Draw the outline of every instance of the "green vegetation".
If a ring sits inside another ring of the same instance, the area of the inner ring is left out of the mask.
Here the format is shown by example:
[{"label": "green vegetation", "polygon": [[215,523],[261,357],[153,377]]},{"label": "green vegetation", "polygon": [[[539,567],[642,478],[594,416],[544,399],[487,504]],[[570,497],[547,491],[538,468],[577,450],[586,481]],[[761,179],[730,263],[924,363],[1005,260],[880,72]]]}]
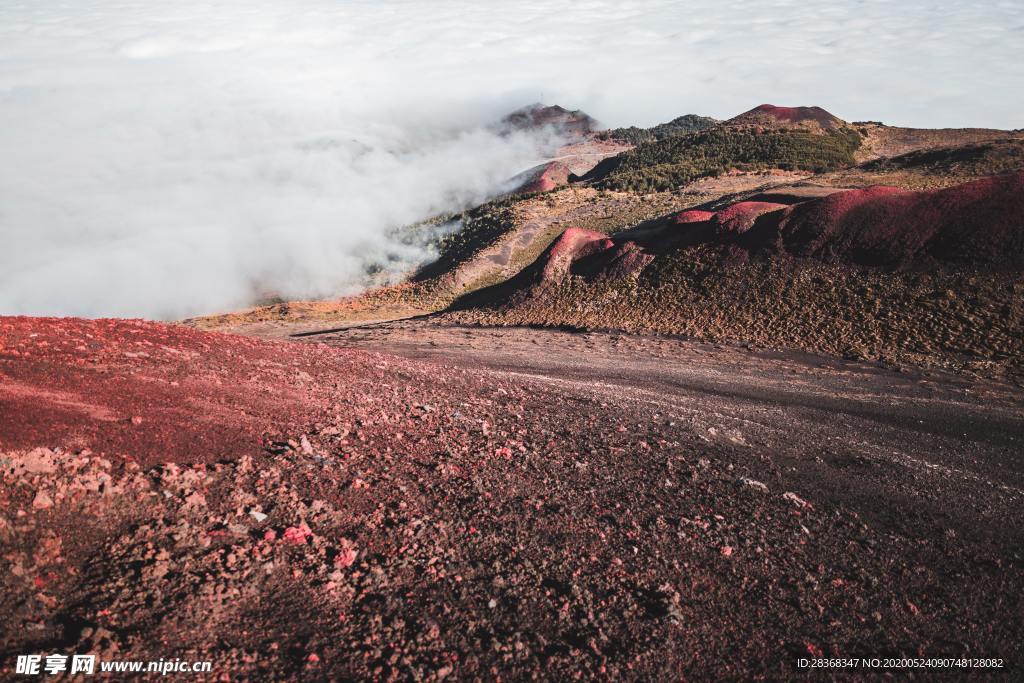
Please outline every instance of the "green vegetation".
[{"label": "green vegetation", "polygon": [[688,134],[707,129],[718,123],[717,119],[691,114],[679,117],[667,123],[660,124],[646,129],[634,126],[607,130],[597,134],[600,139],[612,139],[636,145],[654,141],[662,140],[671,136]]},{"label": "green vegetation", "polygon": [[449,217],[450,220],[460,220],[462,225],[461,229],[443,235],[437,240],[438,259],[421,270],[414,279],[419,280],[438,276],[457,266],[492,244],[515,227],[515,205],[520,197],[510,197],[493,201],[466,211],[459,215]]},{"label": "green vegetation", "polygon": [[646,193],[669,190],[699,178],[720,175],[730,170],[755,171],[771,169],[798,170],[821,172],[852,166],[854,162],[853,154],[860,144],[862,138],[855,130],[847,128],[819,133],[799,129],[764,132],[740,131],[727,128],[716,128],[688,135],[679,135],[648,143],[600,163],[585,178],[597,182],[598,187]]}]

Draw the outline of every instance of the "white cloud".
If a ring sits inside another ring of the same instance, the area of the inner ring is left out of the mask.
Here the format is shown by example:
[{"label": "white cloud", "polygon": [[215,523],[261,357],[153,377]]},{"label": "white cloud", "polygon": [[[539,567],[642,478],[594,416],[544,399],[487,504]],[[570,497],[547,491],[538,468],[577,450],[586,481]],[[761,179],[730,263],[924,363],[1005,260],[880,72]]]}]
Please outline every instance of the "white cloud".
[{"label": "white cloud", "polygon": [[585,109],[611,125],[656,123],[687,112],[726,117],[760,103],[818,104],[847,119],[878,119],[904,125],[1019,127],[1024,85],[1017,45],[1024,36],[1024,8],[1017,2],[964,3],[761,0],[739,3],[626,0],[459,2],[283,0],[8,1],[0,10],[0,312],[177,316],[244,306],[257,295],[325,296],[358,288],[364,266],[387,256],[413,261],[424,254],[387,238],[389,228],[485,195],[538,156],[537,140],[499,139],[482,126],[516,106],[539,99]]}]

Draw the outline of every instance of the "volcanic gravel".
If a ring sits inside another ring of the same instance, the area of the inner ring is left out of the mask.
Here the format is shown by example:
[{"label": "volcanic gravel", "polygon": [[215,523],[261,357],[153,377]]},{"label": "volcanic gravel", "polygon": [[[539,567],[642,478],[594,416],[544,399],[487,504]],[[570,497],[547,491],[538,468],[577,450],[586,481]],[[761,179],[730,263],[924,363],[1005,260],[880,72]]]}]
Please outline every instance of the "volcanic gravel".
[{"label": "volcanic gravel", "polygon": [[[993,656],[1019,667],[1022,629],[1019,484],[960,488],[964,522],[866,515],[854,500],[829,497],[781,471],[768,448],[738,430],[712,434],[651,405],[490,370],[296,342],[264,341],[144,322],[1,318],[0,328],[0,645],[7,674],[17,653],[92,652],[119,659],[183,658],[214,661],[214,678],[264,680],[726,679],[795,677],[798,657],[900,654],[918,656]],[[962,458],[986,458],[994,446],[983,440]],[[1019,395],[1004,406],[1019,423]],[[907,485],[907,510],[920,492]],[[970,529],[1002,524],[990,534]]]}]

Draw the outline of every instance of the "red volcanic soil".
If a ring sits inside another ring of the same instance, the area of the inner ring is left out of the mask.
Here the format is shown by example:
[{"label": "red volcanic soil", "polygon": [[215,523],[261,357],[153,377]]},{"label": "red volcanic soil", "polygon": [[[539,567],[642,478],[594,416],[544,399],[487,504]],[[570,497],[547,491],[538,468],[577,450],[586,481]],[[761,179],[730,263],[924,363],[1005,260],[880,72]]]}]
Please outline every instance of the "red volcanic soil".
[{"label": "red volcanic soil", "polygon": [[786,205],[769,202],[743,201],[729,206],[717,212],[714,216],[714,221],[718,227],[719,234],[741,234],[750,229],[758,218],[765,214],[786,209]]},{"label": "red volcanic soil", "polygon": [[820,107],[781,107],[769,104],[764,104],[755,108],[754,111],[768,115],[780,121],[797,122],[807,120],[813,120],[823,124],[834,122],[836,117]]},{"label": "red volcanic soil", "polygon": [[514,193],[525,193],[546,192],[567,184],[572,171],[568,167],[559,162],[550,162],[529,170],[516,179],[522,183]]},{"label": "red volcanic soil", "polygon": [[843,125],[843,121],[822,108],[815,106],[784,107],[768,104],[763,104],[757,107],[729,120],[727,124],[739,125],[770,123],[783,126],[790,125],[812,124],[828,129],[838,128]]},{"label": "red volcanic soil", "polygon": [[324,408],[317,387],[340,373],[352,374],[354,367],[347,356],[281,343],[266,343],[243,337],[203,333],[184,327],[136,321],[63,319],[1,318],[0,331],[0,448],[12,449],[51,445],[86,447],[111,457],[132,459],[146,465],[167,461],[211,461],[259,449],[267,436],[297,424],[307,424]]},{"label": "red volcanic soil", "polygon": [[640,272],[653,260],[653,256],[643,251],[639,244],[633,241],[617,242],[601,233],[575,227],[566,230],[546,251],[538,261],[543,264],[538,275],[534,275],[536,282],[562,281],[569,273],[606,278],[621,278]]},{"label": "red volcanic soil", "polygon": [[[827,364],[779,359],[728,356],[719,368],[746,368],[755,381],[725,392],[720,371],[708,372],[708,393],[674,398],[671,393],[694,385],[686,375],[630,388],[574,376],[596,353],[584,339],[558,356],[568,375],[483,371],[320,345],[261,341],[139,321],[0,318],[0,675],[12,678],[17,654],[90,653],[107,660],[211,660],[215,680],[642,680],[792,678],[797,656],[867,654],[1020,657],[1021,613],[1011,596],[1020,595],[1018,479],[1013,405],[963,421],[963,394],[944,388],[941,401],[916,382],[868,373],[839,400],[828,385],[788,393],[827,371]],[[862,425],[883,424],[931,400],[933,413],[908,412],[895,422],[907,429],[863,448],[873,456],[911,449],[912,458],[877,461],[832,450],[869,438]],[[665,366],[702,369],[709,361],[706,350],[645,360],[642,378]],[[867,399],[897,381],[913,392],[909,400],[869,407]],[[969,451],[978,473],[952,456],[948,434],[978,440]],[[595,235],[577,230],[554,256],[585,254]],[[630,351],[615,344],[600,352],[610,381]],[[534,337],[521,355],[554,361],[559,346]],[[919,452],[932,429],[943,430],[932,455]],[[772,371],[780,393],[756,399]],[[976,500],[948,515],[941,500]],[[798,433],[783,406],[804,417]],[[803,414],[826,404],[831,412]]]},{"label": "red volcanic soil", "polygon": [[551,280],[558,280],[566,275],[571,264],[580,259],[614,249],[616,243],[602,233],[571,226],[547,249],[543,258],[542,279],[546,281]]},{"label": "red volcanic soil", "polygon": [[815,258],[826,261],[883,266],[906,266],[931,263],[999,270],[1018,270],[1024,267],[1024,170],[1013,173],[981,179],[941,190],[912,192],[881,186],[837,193],[824,198],[796,205],[786,211],[775,229],[775,244],[794,256]]},{"label": "red volcanic soil", "polygon": [[690,209],[609,238],[603,234],[571,228],[539,258],[539,266],[508,282],[510,286],[560,280],[571,272],[599,278],[638,273],[656,258],[656,254],[703,244],[736,246],[751,252],[765,252],[847,265],[907,268],[964,267],[990,271],[1021,270],[1024,266],[1024,171],[981,179],[946,189],[914,192],[883,186],[837,192],[791,204],[762,201],[742,201],[714,212]]},{"label": "red volcanic soil", "polygon": [[710,220],[715,216],[715,212],[700,210],[691,210],[682,211],[675,214],[671,217],[672,222],[678,225],[694,223],[702,223]]}]

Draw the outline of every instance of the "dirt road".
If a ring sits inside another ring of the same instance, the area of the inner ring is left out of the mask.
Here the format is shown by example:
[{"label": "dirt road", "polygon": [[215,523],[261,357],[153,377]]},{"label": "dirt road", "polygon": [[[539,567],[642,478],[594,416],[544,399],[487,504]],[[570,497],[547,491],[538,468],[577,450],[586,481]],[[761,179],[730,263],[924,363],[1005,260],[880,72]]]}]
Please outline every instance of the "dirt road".
[{"label": "dirt road", "polygon": [[1009,515],[1020,515],[1024,505],[1024,391],[1020,387],[941,373],[895,372],[874,366],[806,354],[771,352],[665,338],[605,333],[577,333],[538,329],[452,327],[419,321],[384,323],[298,338],[341,346],[389,352],[410,358],[493,371],[525,383],[552,387],[577,397],[595,397],[609,404],[646,412],[694,438],[725,447],[760,476],[817,497],[854,506],[862,515],[927,535],[951,529],[1020,548],[1022,529],[1001,523]]}]

